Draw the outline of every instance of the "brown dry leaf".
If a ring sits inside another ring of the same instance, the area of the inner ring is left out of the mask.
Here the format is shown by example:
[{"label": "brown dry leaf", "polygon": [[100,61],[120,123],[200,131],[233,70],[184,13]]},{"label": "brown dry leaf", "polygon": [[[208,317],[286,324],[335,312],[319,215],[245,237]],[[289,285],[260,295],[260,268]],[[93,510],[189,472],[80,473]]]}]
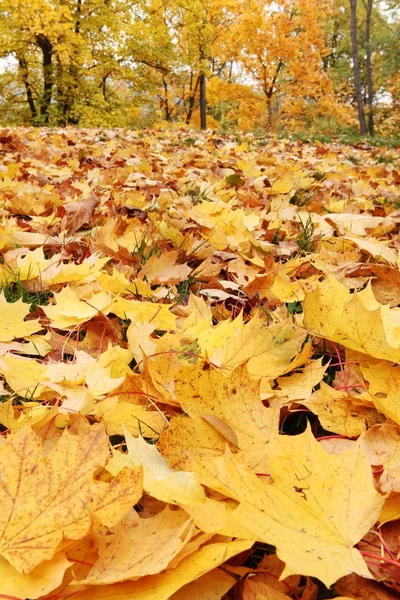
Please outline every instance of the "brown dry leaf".
[{"label": "brown dry leaf", "polygon": [[307,576],[306,580],[306,584],[303,590],[302,589],[301,599],[304,600],[318,600],[319,590],[318,586],[314,581],[314,580]]},{"label": "brown dry leaf", "polygon": [[59,548],[66,547],[70,541],[79,539],[88,534],[93,527],[95,519],[109,526],[116,525],[122,516],[141,496],[141,469],[127,469],[108,485],[93,480],[94,471],[104,465],[109,455],[107,437],[100,426],[90,427],[81,422],[77,427],[65,432],[48,456],[43,455],[41,441],[29,426],[11,435],[6,443],[0,447],[0,458],[3,483],[0,493],[2,507],[0,552],[20,573],[29,573],[43,561],[51,559]]},{"label": "brown dry leaf", "polygon": [[375,579],[383,582],[388,586],[400,592],[400,586],[399,582],[400,574],[400,563],[396,563],[396,559],[399,555],[400,551],[400,521],[383,524],[378,530],[372,530],[361,540],[357,546],[360,551],[365,553],[368,562],[369,568]]},{"label": "brown dry leaf", "polygon": [[95,195],[91,195],[90,197],[84,200],[71,202],[63,204],[58,210],[58,214],[62,217],[61,222],[61,229],[69,232],[70,233],[74,233],[84,226],[89,226],[91,223],[94,211],[99,204],[100,200]]},{"label": "brown dry leaf", "polygon": [[334,587],[337,592],[341,594],[345,594],[344,598],[348,598],[351,600],[394,600],[398,599],[398,594],[394,591],[389,590],[383,585],[369,579],[366,579],[356,574],[351,574],[339,580]]},{"label": "brown dry leaf", "polygon": [[[264,556],[264,557],[256,569],[248,569],[248,574],[236,585],[234,597],[238,600],[246,599],[251,600],[256,600],[257,598],[269,600],[282,600],[289,597],[291,598],[296,594],[300,595],[300,587],[301,576],[297,575],[292,575],[284,579],[280,578],[282,574],[285,564],[274,554]],[[244,575],[242,566],[234,570],[235,573]],[[304,598],[304,591],[301,597]],[[307,589],[312,589],[309,585]]]}]

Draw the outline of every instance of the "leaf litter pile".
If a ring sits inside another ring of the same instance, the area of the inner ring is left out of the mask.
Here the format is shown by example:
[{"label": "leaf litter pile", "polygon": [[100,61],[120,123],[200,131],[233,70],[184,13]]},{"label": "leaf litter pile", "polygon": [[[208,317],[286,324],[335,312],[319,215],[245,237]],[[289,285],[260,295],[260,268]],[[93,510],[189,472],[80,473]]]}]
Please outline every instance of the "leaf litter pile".
[{"label": "leaf litter pile", "polygon": [[400,168],[397,150],[233,136],[186,132],[142,132],[15,129],[1,132],[0,198],[0,427],[0,598],[151,600],[244,599],[395,598],[400,587],[400,190]]}]

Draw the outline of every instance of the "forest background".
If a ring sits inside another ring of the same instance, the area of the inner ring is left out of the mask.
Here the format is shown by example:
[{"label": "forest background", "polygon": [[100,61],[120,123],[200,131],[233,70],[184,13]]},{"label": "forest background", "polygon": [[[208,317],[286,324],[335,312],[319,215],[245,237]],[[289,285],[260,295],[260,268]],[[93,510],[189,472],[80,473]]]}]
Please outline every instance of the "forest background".
[{"label": "forest background", "polygon": [[135,0],[36,0],[29,1],[0,0],[0,124],[12,125],[149,128],[175,124],[229,131],[242,130],[334,134],[346,132],[392,137],[400,130],[400,45],[400,2],[396,0]]}]

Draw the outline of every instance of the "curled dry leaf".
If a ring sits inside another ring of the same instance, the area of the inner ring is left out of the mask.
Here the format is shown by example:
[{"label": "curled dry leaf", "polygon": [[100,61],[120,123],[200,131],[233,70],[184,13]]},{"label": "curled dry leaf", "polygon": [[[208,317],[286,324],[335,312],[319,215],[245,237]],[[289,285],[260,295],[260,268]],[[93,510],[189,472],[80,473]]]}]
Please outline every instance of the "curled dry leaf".
[{"label": "curled dry leaf", "polygon": [[95,208],[99,205],[99,200],[100,199],[93,195],[84,200],[71,202],[63,204],[62,206],[58,208],[58,213],[61,217],[61,230],[67,231],[70,233],[74,233],[84,226],[90,227]]}]

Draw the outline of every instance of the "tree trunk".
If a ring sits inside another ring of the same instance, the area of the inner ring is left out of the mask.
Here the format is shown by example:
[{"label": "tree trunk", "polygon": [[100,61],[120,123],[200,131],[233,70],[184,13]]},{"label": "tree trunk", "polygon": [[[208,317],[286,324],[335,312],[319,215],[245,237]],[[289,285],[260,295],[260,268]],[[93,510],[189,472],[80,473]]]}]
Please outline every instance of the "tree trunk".
[{"label": "tree trunk", "polygon": [[76,10],[75,25],[74,31],[77,36],[80,32],[80,23],[82,12],[82,0],[77,0]]},{"label": "tree trunk", "polygon": [[52,96],[53,82],[53,64],[52,66],[53,48],[52,44],[43,34],[39,34],[36,38],[37,43],[42,52],[43,58],[43,92],[40,107],[40,114],[45,124],[48,124],[50,116],[49,112]]},{"label": "tree trunk", "polygon": [[[206,89],[206,76],[204,72],[205,71],[201,71],[199,76],[200,90],[200,126],[203,131],[207,128],[207,112]],[[200,51],[200,60],[204,62],[204,53],[202,48]]]},{"label": "tree trunk", "polygon": [[282,61],[279,60],[275,73],[267,90],[264,84],[264,92],[267,98],[267,111],[268,125],[270,129],[272,129],[273,123],[273,97],[275,93],[275,85],[280,72],[284,65]]},{"label": "tree trunk", "polygon": [[200,126],[203,131],[207,128],[207,121],[206,110],[207,106],[206,101],[206,77],[203,71],[200,75]]},{"label": "tree trunk", "polygon": [[361,135],[366,135],[366,125],[363,100],[362,95],[362,89],[360,73],[357,38],[357,0],[350,0],[351,18],[351,36],[352,54],[354,78],[354,82],[356,97],[360,130]]},{"label": "tree trunk", "polygon": [[32,118],[32,122],[36,122],[35,121],[38,115],[33,96],[32,88],[28,76],[28,71],[27,62],[24,56],[18,58],[18,61],[22,78],[26,92],[27,101],[30,109]]},{"label": "tree trunk", "polygon": [[170,113],[168,95],[168,84],[164,76],[163,76],[164,96],[164,103],[165,119],[168,123],[170,120]]},{"label": "tree trunk", "polygon": [[272,98],[272,94],[268,94],[267,97],[267,113],[268,125],[269,129],[272,129],[273,119],[273,113]]},{"label": "tree trunk", "polygon": [[200,75],[197,79],[195,85],[193,89],[193,75],[192,71],[190,76],[189,97],[189,104],[185,124],[189,125],[193,114],[195,103],[195,98],[200,81]]},{"label": "tree trunk", "polygon": [[366,7],[366,65],[367,87],[368,116],[368,132],[370,136],[374,136],[374,122],[373,105],[374,97],[373,86],[372,63],[371,38],[371,22],[372,16],[373,0],[368,0]]}]

